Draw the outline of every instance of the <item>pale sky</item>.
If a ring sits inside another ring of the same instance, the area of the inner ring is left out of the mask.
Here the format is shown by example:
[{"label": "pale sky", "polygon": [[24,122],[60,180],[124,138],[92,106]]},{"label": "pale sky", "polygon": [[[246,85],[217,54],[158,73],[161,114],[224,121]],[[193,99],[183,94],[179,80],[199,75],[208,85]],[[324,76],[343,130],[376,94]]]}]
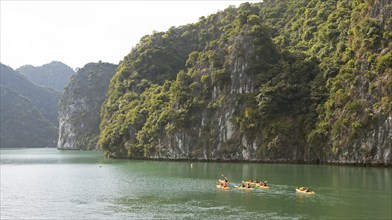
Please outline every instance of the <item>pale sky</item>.
[{"label": "pale sky", "polygon": [[26,64],[30,64],[34,66],[40,66],[54,60],[62,62],[74,68],[81,67],[90,62],[102,61],[117,64],[128,54],[144,35],[150,34],[154,31],[166,31],[172,26],[178,26],[197,22],[201,16],[207,16],[218,11],[222,11],[230,5],[238,6],[247,0],[195,1],[134,1],[111,1],[107,0],[95,1],[78,1],[74,0],[62,1],[53,0],[39,1],[20,1],[0,0],[0,51],[0,62],[15,69]]}]

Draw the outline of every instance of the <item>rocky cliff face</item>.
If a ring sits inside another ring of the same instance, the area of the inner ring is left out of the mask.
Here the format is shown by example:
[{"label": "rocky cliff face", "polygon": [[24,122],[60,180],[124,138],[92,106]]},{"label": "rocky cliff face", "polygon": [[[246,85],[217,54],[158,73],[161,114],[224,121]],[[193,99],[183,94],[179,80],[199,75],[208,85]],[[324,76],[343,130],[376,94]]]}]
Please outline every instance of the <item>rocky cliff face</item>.
[{"label": "rocky cliff face", "polygon": [[64,150],[85,149],[93,150],[97,148],[97,135],[99,134],[100,114],[100,109],[102,104],[105,99],[109,82],[115,72],[117,66],[112,64],[99,62],[100,63],[91,63],[87,64],[82,68],[78,70],[77,74],[71,77],[71,80],[60,100],[59,107],[59,136],[56,148]]},{"label": "rocky cliff face", "polygon": [[[201,87],[207,83],[206,91],[201,90],[196,90],[193,94],[200,99],[204,99],[205,103],[195,111],[182,104],[180,100],[176,99],[172,99],[172,104],[176,110],[188,109],[187,117],[192,119],[185,122],[184,126],[180,126],[162,136],[155,147],[156,151],[148,156],[154,158],[179,159],[222,160],[257,160],[257,152],[261,145],[262,140],[261,136],[250,135],[251,132],[241,132],[240,125],[235,119],[244,112],[246,108],[254,107],[252,100],[248,100],[243,97],[248,96],[254,98],[255,75],[249,70],[250,62],[254,62],[256,43],[248,32],[234,36],[229,39],[227,44],[215,52],[220,59],[215,67],[209,64],[211,60],[206,61],[199,59],[192,70],[196,74],[190,77],[192,78],[191,82],[196,83]],[[221,71],[222,78],[213,83],[214,73]],[[208,52],[210,48],[206,48],[206,50],[199,55],[199,58]],[[276,55],[277,51],[272,48],[270,53]],[[266,39],[265,45],[270,40]],[[188,87],[192,85],[183,85]]]},{"label": "rocky cliff face", "polygon": [[[188,114],[187,117],[193,117],[192,121],[187,121],[185,125],[181,126],[160,138],[158,142],[159,145],[155,146],[156,151],[148,157],[154,158],[179,159],[187,159],[191,158],[205,160],[215,160],[219,159],[228,160],[255,160],[257,150],[260,146],[261,138],[247,138],[246,134],[242,134],[238,126],[232,119],[246,108],[245,107],[251,103],[246,102],[240,103],[239,99],[241,95],[249,94],[253,97],[254,83],[254,78],[247,72],[247,61],[253,54],[254,46],[249,36],[236,36],[226,47],[235,47],[229,51],[218,51],[223,56],[228,56],[228,60],[221,60],[222,63],[226,63],[227,67],[224,71],[227,76],[228,84],[216,85],[210,85],[206,101],[205,108],[200,108],[194,115]],[[193,70],[206,77],[207,75],[210,80],[213,72],[219,70],[200,61]],[[247,51],[246,57],[236,57],[235,53],[239,53]],[[192,80],[201,84],[201,77],[196,76]],[[177,105],[177,109],[183,108],[177,100],[172,102]]]},{"label": "rocky cliff face", "polygon": [[[353,59],[342,65],[338,74],[333,80],[336,84],[341,83],[339,90],[344,91],[349,99],[339,107],[332,107],[333,115],[329,120],[332,128],[331,135],[327,144],[332,145],[332,153],[325,159],[329,162],[355,164],[392,164],[392,142],[391,127],[392,107],[391,102],[392,86],[392,71],[390,63],[392,62],[391,37],[392,23],[390,19],[392,12],[392,6],[390,1],[382,1],[367,2],[352,4],[351,22],[349,32],[347,48],[352,53]],[[338,100],[339,95],[331,89],[330,100]]]},{"label": "rocky cliff face", "polygon": [[[315,72],[311,61],[303,61],[303,56],[297,57],[289,53],[281,53],[273,43],[266,29],[259,26],[256,9],[249,4],[243,6],[244,11],[252,11],[242,18],[241,11],[228,10],[228,15],[218,15],[214,18],[208,18],[199,26],[214,27],[211,21],[222,20],[226,16],[233,20],[226,21],[233,27],[219,32],[205,46],[202,51],[193,51],[186,62],[188,68],[187,72],[180,70],[176,79],[169,83],[158,85],[153,82],[139,79],[144,77],[138,74],[146,69],[136,70],[134,60],[124,62],[112,81],[108,99],[103,108],[100,143],[107,153],[116,157],[137,157],[179,159],[273,161],[298,161],[304,158],[304,131],[297,128],[306,123],[296,115],[297,109],[309,99],[307,83],[312,84]],[[143,54],[137,59],[139,63],[159,68],[167,63],[159,63],[154,60],[143,60],[146,47],[135,48],[129,56],[137,58],[137,53]],[[199,30],[192,30],[193,26],[187,31],[185,27],[180,30],[187,32],[204,33]],[[304,107],[302,112],[308,113],[315,110]],[[168,33],[164,35],[166,40],[172,38]],[[265,115],[261,114],[260,108],[265,109]],[[158,33],[150,39],[160,38]],[[142,91],[135,89],[142,87],[146,88]],[[158,42],[144,38],[149,42]],[[164,41],[162,45],[171,45]],[[306,102],[314,106],[313,102]],[[158,56],[154,54],[150,57]]]},{"label": "rocky cliff face", "polygon": [[[384,18],[390,15],[391,5],[386,1],[363,2],[359,1],[348,2],[335,0],[323,1],[266,1],[261,4],[243,4],[238,9],[230,8],[206,18],[201,18],[199,23],[173,28],[167,32],[144,37],[121,64],[111,83],[101,116],[100,144],[105,153],[117,157],[134,158],[267,161],[272,162],[346,163],[357,164],[391,164],[391,80],[390,21]],[[193,36],[187,41],[186,51],[174,46],[188,36]],[[164,81],[161,76],[170,76]]]},{"label": "rocky cliff face", "polygon": [[[150,158],[243,161],[275,161],[291,162],[304,160],[305,149],[304,132],[300,126],[304,124],[298,116],[294,114],[296,108],[308,97],[304,94],[298,101],[290,100],[288,96],[282,103],[275,103],[274,98],[269,101],[264,108],[268,109],[277,104],[278,113],[274,114],[272,122],[266,119],[272,116],[264,116],[258,112],[260,108],[257,104],[257,100],[271,99],[267,95],[259,93],[260,87],[270,89],[266,83],[272,79],[278,81],[272,85],[279,84],[281,78],[294,77],[300,81],[302,77],[295,71],[295,67],[287,62],[289,58],[279,52],[263,29],[253,31],[247,30],[230,37],[224,46],[215,51],[217,57],[222,58],[211,66],[212,60],[202,58],[211,51],[208,47],[200,53],[197,62],[188,72],[190,78],[189,83],[183,85],[185,92],[189,87],[196,86],[200,87],[192,91],[193,99],[197,99],[190,106],[177,98],[173,98],[170,105],[173,110],[178,112],[185,111],[185,120],[174,128],[161,134],[152,149],[145,155]],[[272,67],[274,61],[279,63],[283,66],[287,65],[287,69],[283,68],[265,71],[256,67],[262,65]],[[169,124],[179,119],[177,115],[171,117]],[[297,94],[302,92],[294,89],[289,95]],[[311,74],[312,68],[307,68],[308,74]],[[303,61],[298,59],[295,64]],[[305,79],[302,83],[308,83]],[[313,79],[309,79],[310,84]]]},{"label": "rocky cliff face", "polygon": [[332,163],[355,164],[391,164],[392,162],[392,115],[384,119],[380,119],[376,124],[362,133],[360,137],[356,138],[351,145],[347,147],[344,151],[340,153],[337,157],[328,159],[328,162]]}]

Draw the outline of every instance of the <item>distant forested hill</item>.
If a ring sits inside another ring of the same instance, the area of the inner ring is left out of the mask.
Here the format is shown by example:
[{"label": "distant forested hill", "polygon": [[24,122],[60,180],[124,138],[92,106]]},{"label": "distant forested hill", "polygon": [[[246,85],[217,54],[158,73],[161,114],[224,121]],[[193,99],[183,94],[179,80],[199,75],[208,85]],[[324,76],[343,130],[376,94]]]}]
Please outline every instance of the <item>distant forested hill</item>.
[{"label": "distant forested hill", "polygon": [[100,116],[100,112],[101,106],[105,99],[110,80],[116,71],[117,65],[100,62],[97,63],[88,63],[83,68],[79,69],[77,73],[71,77],[71,80],[59,102],[59,137],[57,147],[59,149],[87,149],[91,150],[100,148],[97,145],[99,132]]},{"label": "distant forested hill", "polygon": [[52,62],[41,66],[35,67],[31,65],[25,65],[16,69],[19,72],[32,82],[37,84],[41,86],[47,86],[52,88],[58,91],[63,91],[70,81],[70,77],[76,72],[72,68],[61,62],[56,61],[52,61]]},{"label": "distant forested hill", "polygon": [[0,135],[1,139],[0,143],[0,147],[51,147],[55,146],[55,142],[57,135],[57,128],[43,116],[41,112],[34,106],[30,100],[9,88],[0,85],[0,96],[1,100],[0,109]]},{"label": "distant forested hill", "polygon": [[49,88],[45,88],[32,83],[19,73],[15,71],[9,67],[1,64],[1,70],[0,81],[1,85],[5,86],[11,89],[25,97],[31,100],[31,101],[42,114],[46,118],[53,124],[56,125],[58,124],[57,119],[57,106],[60,95],[60,92]]},{"label": "distant forested hill", "polygon": [[19,73],[7,66],[1,64],[0,75],[1,97],[0,105],[1,107],[1,147],[38,147],[55,146],[55,141],[57,138],[57,105],[60,93],[54,90],[38,86],[32,83]]}]

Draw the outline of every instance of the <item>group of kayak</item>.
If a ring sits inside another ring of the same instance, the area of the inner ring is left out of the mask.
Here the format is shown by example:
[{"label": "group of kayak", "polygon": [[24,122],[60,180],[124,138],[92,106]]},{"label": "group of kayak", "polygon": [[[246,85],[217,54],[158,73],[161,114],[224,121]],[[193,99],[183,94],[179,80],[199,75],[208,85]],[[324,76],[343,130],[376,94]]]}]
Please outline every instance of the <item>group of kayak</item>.
[{"label": "group of kayak", "polygon": [[247,181],[241,181],[243,182],[239,185],[235,186],[236,188],[243,189],[249,189],[251,190],[256,188],[269,189],[269,186],[267,186],[267,181],[261,182],[260,182],[256,180],[256,181],[249,180]]},{"label": "group of kayak", "polygon": [[[268,189],[269,189],[269,186],[267,185],[267,181],[261,181],[255,180],[257,181],[249,180],[247,181],[242,181],[240,185],[234,185],[235,188],[240,189],[249,190],[253,190],[257,188]],[[229,181],[228,181],[226,177],[222,180],[223,179],[219,179],[217,184],[216,186],[217,188],[226,190],[230,189]],[[307,195],[315,194],[315,192],[310,190],[309,188],[303,187],[298,187],[297,189],[296,187],[296,192],[304,194],[309,194]]]},{"label": "group of kayak", "polygon": [[[263,182],[256,180],[257,181],[249,180],[247,181],[242,181],[240,185],[234,185],[234,187],[240,189],[253,190],[256,188],[269,189],[269,186],[267,186],[267,181],[263,181]],[[219,179],[218,181],[217,188],[224,189],[230,189],[228,181],[226,177],[224,180]]]}]

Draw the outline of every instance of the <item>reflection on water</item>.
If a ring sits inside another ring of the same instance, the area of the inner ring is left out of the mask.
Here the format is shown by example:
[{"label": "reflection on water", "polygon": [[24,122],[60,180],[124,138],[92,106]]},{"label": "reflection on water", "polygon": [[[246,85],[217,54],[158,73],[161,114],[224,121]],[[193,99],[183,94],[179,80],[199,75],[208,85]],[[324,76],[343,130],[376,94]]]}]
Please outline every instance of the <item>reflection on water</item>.
[{"label": "reflection on water", "polygon": [[[192,167],[189,162],[148,161],[115,160],[104,158],[101,152],[61,151],[54,149],[30,149],[8,150],[1,149],[1,219],[45,218],[50,219],[154,219],[216,219],[220,218],[287,219],[391,219],[391,195],[392,173],[390,168],[377,168],[313,165],[214,163],[194,162]],[[248,179],[268,180],[270,189],[241,190],[232,187]],[[222,174],[230,180],[232,189],[223,191],[215,187],[217,179],[223,178]],[[294,192],[297,186],[306,186],[315,191],[316,195],[305,195]]]}]

